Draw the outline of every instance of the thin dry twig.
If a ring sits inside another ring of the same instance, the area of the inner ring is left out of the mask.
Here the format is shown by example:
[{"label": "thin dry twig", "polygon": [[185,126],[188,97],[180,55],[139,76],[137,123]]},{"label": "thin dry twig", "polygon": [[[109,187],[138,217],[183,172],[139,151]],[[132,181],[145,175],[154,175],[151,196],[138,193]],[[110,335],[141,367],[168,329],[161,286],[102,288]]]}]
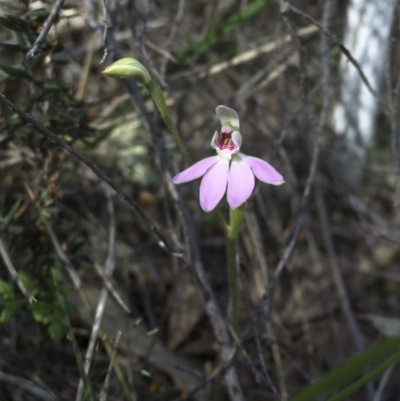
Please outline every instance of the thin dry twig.
[{"label": "thin dry twig", "polygon": [[148,19],[151,7],[152,0],[147,0],[144,15],[142,21],[142,27],[139,33],[138,26],[138,22],[137,15],[139,14],[137,8],[137,0],[130,0],[129,4],[132,8],[132,24],[130,25],[138,50],[146,62],[151,72],[157,79],[162,87],[166,87],[168,86],[163,77],[156,69],[152,60],[147,52],[146,47],[147,37],[146,35],[147,31]]},{"label": "thin dry twig", "polygon": [[[254,377],[257,384],[263,383],[268,385],[269,387],[270,385],[270,379],[269,374],[268,374],[263,377],[259,370],[255,365],[255,363],[250,356],[243,345],[243,342],[244,336],[241,340],[231,326],[230,327],[230,333],[236,344],[236,348],[240,349],[240,351],[244,357],[252,372]],[[279,398],[279,393],[278,395],[275,389],[275,393]],[[272,386],[274,386],[273,384],[272,382]]]},{"label": "thin dry twig", "polygon": [[[100,294],[92,328],[89,342],[84,361],[84,370],[86,375],[88,375],[91,364],[92,361],[98,334],[109,291],[105,280]],[[113,203],[110,190],[107,186],[106,190],[107,202],[107,207],[110,221],[109,226],[108,253],[105,265],[105,271],[104,276],[109,280],[112,276],[115,266],[115,239],[116,235],[114,206]],[[82,379],[81,379],[78,386],[77,394],[75,400],[79,401],[81,400],[84,388]]]},{"label": "thin dry twig", "polygon": [[96,17],[97,12],[96,5],[93,0],[83,0],[84,2],[87,13],[87,20],[89,25],[91,29],[96,31],[100,29],[100,25],[97,20],[97,15]]},{"label": "thin dry twig", "polygon": [[[258,306],[255,312],[253,313],[252,318],[255,321],[261,317],[261,315],[267,316],[265,319],[267,323],[270,319],[269,308],[270,310],[270,301],[272,297],[272,293],[276,284],[277,284],[284,269],[284,268],[290,259],[296,247],[301,230],[302,230],[305,218],[305,211],[302,211],[298,219],[295,227],[292,233],[291,238],[287,245],[285,246],[282,257],[270,281],[269,282],[264,295],[260,301]],[[243,339],[251,332],[253,322],[247,326],[247,327],[242,336]]]},{"label": "thin dry twig", "polygon": [[[329,105],[329,97],[327,94],[324,101],[319,123],[316,129],[314,124],[311,124],[315,134],[312,159],[309,172],[300,205],[300,214],[291,238],[275,271],[271,281],[269,282],[265,297],[260,303],[260,308],[263,308],[264,303],[268,304],[271,297],[270,293],[276,284],[285,266],[292,254],[297,243],[298,237],[303,226],[305,217],[304,214],[307,206],[310,193],[314,181],[319,159],[320,149],[319,139],[325,122]],[[305,68],[304,53],[302,49],[302,45],[296,32],[291,23],[288,12],[291,6],[288,2],[281,0],[281,12],[288,30],[294,41],[303,60],[302,67]],[[303,96],[306,103],[301,106],[307,108],[308,100],[307,90],[305,86],[305,71],[303,70],[302,74],[303,92]],[[324,87],[328,92],[329,78],[329,67],[326,63],[323,82]],[[324,24],[329,24],[329,14],[332,10],[326,7],[325,11]],[[314,121],[309,111],[307,114],[311,123]],[[324,44],[321,45],[324,49]]]},{"label": "thin dry twig", "polygon": [[[318,212],[322,230],[323,237],[328,254],[329,262],[339,295],[343,310],[345,314],[353,339],[355,345],[358,351],[361,352],[365,350],[365,345],[363,337],[357,321],[354,314],[339,266],[339,264],[334,247],[332,234],[327,213],[326,207],[321,188],[318,184],[316,187],[316,196]],[[367,386],[368,391],[371,401],[374,397],[374,389],[371,381]]]},{"label": "thin dry twig", "polygon": [[[185,2],[185,0],[179,0],[177,12],[174,19],[167,42],[167,43],[164,50],[167,55],[169,55],[177,32],[179,23],[182,18],[184,14]],[[169,57],[165,56],[164,57],[161,63],[160,71],[160,75],[164,81],[165,79],[165,74]]]},{"label": "thin dry twig", "polygon": [[387,385],[393,370],[394,366],[394,364],[388,368],[382,376],[381,380],[379,384],[373,400],[374,401],[381,401],[384,390],[386,386]]},{"label": "thin dry twig", "polygon": [[[307,84],[306,61],[306,52],[295,29],[294,28],[289,13],[291,6],[288,1],[280,0],[281,14],[287,29],[299,53],[300,65],[300,84],[302,99],[304,110],[311,128],[314,132],[313,153],[309,172],[303,194],[302,204],[307,204],[309,196],[315,177],[319,160],[320,148],[320,143],[319,145],[321,131],[320,127],[324,125],[321,117],[322,124],[317,127],[314,121],[314,117],[311,112],[309,105],[309,98]],[[323,109],[321,116],[326,114]],[[324,104],[325,109],[328,105]]]},{"label": "thin dry twig", "polygon": [[330,264],[342,304],[343,309],[345,313],[352,333],[355,345],[359,351],[364,351],[364,341],[354,314],[351,307],[349,298],[343,280],[340,270],[339,265],[333,243],[332,235],[322,191],[319,184],[316,189],[316,197],[319,217],[320,219],[324,241],[327,249]]},{"label": "thin dry twig", "polygon": [[0,382],[7,383],[27,392],[41,400],[46,401],[56,401],[56,397],[48,391],[38,386],[30,381],[20,377],[5,373],[0,371]]},{"label": "thin dry twig", "polygon": [[226,360],[225,363],[221,363],[207,378],[203,383],[196,387],[191,390],[184,395],[173,400],[174,401],[185,401],[189,399],[193,396],[200,391],[210,383],[215,380],[222,373],[228,369],[229,369],[232,362],[236,354],[237,348],[233,348],[235,349],[232,349],[230,354]]},{"label": "thin dry twig", "polygon": [[315,133],[313,152],[310,168],[300,205],[300,213],[294,230],[291,239],[285,248],[281,259],[266,290],[265,295],[261,301],[258,308],[257,315],[264,309],[264,313],[268,313],[271,296],[272,291],[278,281],[283,270],[290,258],[297,244],[298,237],[304,224],[305,214],[312,185],[314,181],[319,159],[320,149],[319,142],[320,130],[316,129],[313,123],[313,118],[308,108],[308,98],[307,89],[305,83],[306,76],[305,67],[305,56],[303,47],[299,38],[293,26],[289,17],[288,12],[290,6],[288,2],[281,0],[281,13],[288,30],[299,51],[301,62],[301,82],[302,94],[304,102],[303,107],[307,108],[307,116]]},{"label": "thin dry twig", "polygon": [[115,286],[109,277],[107,277],[101,268],[97,263],[94,263],[93,265],[95,269],[97,274],[100,276],[115,300],[121,307],[126,313],[130,314],[131,312],[130,308],[127,305],[120,295],[115,287]]},{"label": "thin dry twig", "polygon": [[166,250],[179,256],[181,253],[170,246],[168,241],[152,221],[141,209],[137,203],[123,192],[116,183],[89,159],[79,153],[55,134],[46,128],[38,121],[20,109],[10,101],[2,94],[0,94],[0,102],[4,104],[7,108],[16,113],[26,122],[34,126],[43,134],[73,156],[91,169],[100,179],[108,184],[119,196],[123,200],[129,204],[140,217],[145,224],[155,235],[159,240],[159,245],[166,248]]},{"label": "thin dry twig", "polygon": [[281,15],[285,24],[287,30],[290,36],[293,43],[294,43],[299,55],[300,71],[300,83],[301,93],[303,98],[302,101],[304,104],[307,117],[311,120],[309,113],[308,100],[308,91],[306,79],[306,51],[300,39],[298,34],[295,29],[289,16],[290,4],[286,1],[280,0]]},{"label": "thin dry twig", "polygon": [[106,401],[111,378],[111,375],[113,367],[117,353],[118,347],[122,333],[121,329],[117,333],[114,344],[114,347],[112,355],[105,380],[100,395],[99,401]]},{"label": "thin dry twig", "polygon": [[[281,401],[285,399],[284,392],[280,394],[270,376],[265,360],[264,354],[262,350],[262,346],[260,337],[256,323],[256,317],[254,314],[250,314],[251,318],[250,323],[251,329],[254,335],[255,343],[257,351],[257,355],[261,368],[262,374],[260,374],[249,357],[245,349],[243,347],[242,351],[248,363],[249,363],[257,382],[263,381],[273,392],[275,398]],[[235,340],[237,344],[241,344],[235,332],[231,326],[230,331],[232,336]],[[250,312],[250,307],[248,297],[245,297],[247,310]],[[243,288],[240,289],[244,292]]]},{"label": "thin dry twig", "polygon": [[281,345],[278,342],[275,338],[267,337],[269,336],[265,335],[264,334],[263,339],[267,344],[276,346],[278,348],[279,352],[283,354],[286,358],[292,365],[297,372],[302,376],[304,380],[307,384],[312,384],[313,380],[308,372],[307,373],[301,365],[301,364],[297,362],[289,352]]},{"label": "thin dry twig", "polygon": [[319,28],[332,42],[336,44],[349,61],[356,69],[359,74],[361,79],[375,99],[381,103],[380,99],[376,92],[372,87],[358,62],[354,58],[349,50],[337,39],[336,35],[331,32],[317,21],[313,17],[291,5],[288,1],[283,1],[284,5],[283,9],[285,13],[292,11],[300,15]]},{"label": "thin dry twig", "polygon": [[[291,35],[287,35],[282,38],[263,44],[253,49],[245,51],[235,56],[229,60],[221,62],[212,66],[206,66],[196,67],[190,70],[177,73],[171,76],[170,80],[175,80],[189,77],[193,79],[202,79],[223,72],[228,68],[234,67],[253,60],[258,57],[265,54],[269,54],[280,48],[285,44],[290,42],[291,38]],[[317,30],[319,29],[311,25],[300,29],[296,32],[299,37],[308,37],[319,31]]]},{"label": "thin dry twig", "polygon": [[24,157],[20,156],[18,156],[16,157],[11,158],[4,160],[3,159],[0,163],[0,169],[2,169],[20,163],[24,161]]},{"label": "thin dry twig", "polygon": [[[400,102],[400,70],[397,75],[397,80],[394,88],[392,88],[391,63],[392,65],[391,57],[393,53],[394,42],[389,41],[386,58],[386,82],[388,90],[388,98],[389,120],[390,121],[392,138],[395,168],[396,178],[395,206],[400,207],[400,130],[398,113]],[[396,10],[400,2],[398,1],[394,8]],[[397,19],[393,17],[393,25]]]},{"label": "thin dry twig", "polygon": [[35,196],[31,189],[25,183],[25,187],[32,202],[34,203],[39,214],[40,219],[44,226],[50,238],[54,248],[58,256],[62,261],[69,276],[74,286],[74,288],[78,290],[81,286],[81,281],[77,273],[75,268],[70,260],[62,248],[56,235],[50,223],[47,218],[43,215],[42,211],[36,206],[35,201]]},{"label": "thin dry twig", "polygon": [[30,303],[38,301],[35,298],[25,286],[18,275],[18,274],[12,262],[3,239],[0,236],[0,253],[4,263],[8,270],[11,276],[17,285],[23,295],[27,298]]},{"label": "thin dry twig", "polygon": [[249,205],[246,211],[245,218],[246,225],[250,234],[250,236],[254,246],[255,254],[259,267],[260,271],[260,275],[265,289],[268,283],[268,269],[266,257],[263,249],[263,245],[261,231],[258,220],[251,205]]},{"label": "thin dry twig", "polygon": [[65,0],[57,0],[55,5],[52,10],[49,16],[43,25],[42,31],[41,32],[31,49],[30,49],[26,55],[26,58],[29,59],[33,57],[40,46],[41,46],[45,39],[51,27],[62,8]]},{"label": "thin dry twig", "polygon": [[[251,317],[251,324],[255,339],[258,355],[264,376],[267,381],[267,385],[271,388],[275,395],[279,399],[286,400],[288,395],[287,391],[287,387],[284,376],[281,357],[277,345],[272,343],[269,344],[272,351],[272,355],[276,366],[280,392],[278,392],[268,372],[263,353],[260,338],[256,324],[256,316],[250,312],[250,308],[248,305],[249,314]],[[257,258],[260,265],[261,275],[263,282],[263,296],[268,285],[268,273],[266,257],[265,256],[262,245],[262,238],[260,228],[256,217],[252,209],[248,210],[245,217],[249,232],[253,242]],[[272,337],[274,336],[272,331],[270,322],[266,319],[264,324],[266,334]]]},{"label": "thin dry twig", "polygon": [[102,0],[103,18],[104,28],[102,40],[103,40],[104,48],[104,52],[102,58],[99,63],[99,65],[102,65],[106,59],[108,54],[107,39],[107,35],[109,27],[108,22],[108,15],[106,3],[106,0]]}]

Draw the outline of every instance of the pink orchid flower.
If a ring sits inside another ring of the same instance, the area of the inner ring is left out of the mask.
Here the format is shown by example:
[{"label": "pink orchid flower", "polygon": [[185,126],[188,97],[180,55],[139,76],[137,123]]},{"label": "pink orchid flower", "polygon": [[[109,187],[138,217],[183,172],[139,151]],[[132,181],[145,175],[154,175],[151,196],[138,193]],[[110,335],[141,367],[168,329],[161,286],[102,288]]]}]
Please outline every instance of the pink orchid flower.
[{"label": "pink orchid flower", "polygon": [[235,209],[244,203],[250,197],[255,185],[255,176],[261,181],[274,185],[280,185],[285,182],[283,176],[276,171],[273,167],[266,162],[258,158],[249,156],[239,152],[242,142],[242,137],[239,131],[239,117],[235,110],[224,106],[218,106],[215,111],[222,125],[221,133],[215,132],[210,145],[217,150],[217,155],[201,160],[172,178],[172,183],[181,184],[199,178],[203,176],[200,187],[200,205],[205,212],[211,212],[220,201],[227,189],[227,200],[231,209]]}]

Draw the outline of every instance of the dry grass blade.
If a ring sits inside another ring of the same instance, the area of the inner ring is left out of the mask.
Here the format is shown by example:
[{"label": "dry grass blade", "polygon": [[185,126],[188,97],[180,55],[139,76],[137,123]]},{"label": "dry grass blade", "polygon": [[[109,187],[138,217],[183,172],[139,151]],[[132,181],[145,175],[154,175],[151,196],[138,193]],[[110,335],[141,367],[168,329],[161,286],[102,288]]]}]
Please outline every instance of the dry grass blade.
[{"label": "dry grass blade", "polygon": [[[104,282],[103,287],[101,291],[96,310],[88,347],[85,355],[84,364],[84,370],[86,375],[88,375],[91,364],[100,327],[109,291],[107,284]],[[105,189],[107,200],[107,207],[109,215],[109,228],[108,249],[108,253],[105,265],[105,276],[108,280],[112,277],[115,266],[115,239],[116,235],[114,206],[109,188]],[[80,380],[75,400],[80,401],[82,397],[84,386],[83,380]]]},{"label": "dry grass blade", "polygon": [[[194,71],[178,73],[171,77],[172,80],[179,79],[186,77],[201,79],[224,72],[226,69],[234,67],[250,61],[262,55],[271,53],[281,48],[285,44],[289,43],[291,39],[289,35],[287,35],[282,38],[260,45],[253,49],[245,51],[235,56],[229,60],[217,64],[210,67],[196,67]],[[317,27],[311,25],[307,27],[299,29],[297,33],[298,37],[308,37],[319,31]]]},{"label": "dry grass blade", "polygon": [[12,384],[10,385],[16,386],[20,389],[34,396],[41,400],[46,401],[55,401],[58,399],[48,391],[38,386],[30,381],[23,378],[19,377],[9,374],[0,371],[0,382],[7,383]]},{"label": "dry grass blade", "polygon": [[105,275],[105,273],[100,266],[96,263],[93,264],[95,265],[93,265],[95,269],[97,274],[101,277],[107,287],[109,292],[110,292],[115,300],[121,307],[126,313],[130,314],[131,312],[130,308],[128,306],[121,296],[116,288],[110,278]]},{"label": "dry grass blade", "polygon": [[122,333],[122,331],[118,331],[118,332],[115,339],[113,351],[106,377],[101,392],[99,400],[102,401],[106,401],[107,399],[107,395],[110,384],[111,376],[112,371],[116,356],[117,355],[118,347]]}]

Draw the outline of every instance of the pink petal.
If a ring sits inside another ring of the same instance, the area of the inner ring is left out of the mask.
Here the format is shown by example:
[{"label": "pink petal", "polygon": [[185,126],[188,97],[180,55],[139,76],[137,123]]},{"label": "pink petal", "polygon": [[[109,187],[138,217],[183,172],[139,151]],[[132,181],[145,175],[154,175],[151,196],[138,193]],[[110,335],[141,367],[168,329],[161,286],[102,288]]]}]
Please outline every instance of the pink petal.
[{"label": "pink petal", "polygon": [[227,184],[229,168],[229,159],[225,158],[221,158],[217,156],[219,160],[205,173],[200,186],[200,204],[205,212],[209,212],[213,210],[222,198],[225,192]]},{"label": "pink petal", "polygon": [[285,181],[282,175],[275,170],[271,165],[261,159],[245,155],[241,153],[239,155],[252,169],[255,176],[261,181],[274,185],[282,185]]},{"label": "pink petal", "polygon": [[179,173],[170,180],[176,184],[181,184],[198,178],[205,174],[205,172],[219,160],[219,156],[212,156],[199,161],[188,168]]},{"label": "pink petal", "polygon": [[228,180],[227,199],[231,209],[235,209],[244,203],[250,196],[254,188],[255,182],[253,171],[247,163],[239,157],[234,156],[232,160],[231,166],[229,171]]}]

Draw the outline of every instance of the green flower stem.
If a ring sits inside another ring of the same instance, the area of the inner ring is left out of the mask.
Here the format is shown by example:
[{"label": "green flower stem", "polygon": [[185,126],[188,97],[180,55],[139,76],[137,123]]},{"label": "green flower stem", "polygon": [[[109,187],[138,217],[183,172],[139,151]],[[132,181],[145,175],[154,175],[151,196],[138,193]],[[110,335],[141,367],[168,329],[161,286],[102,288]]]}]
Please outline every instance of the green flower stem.
[{"label": "green flower stem", "polygon": [[[191,166],[193,162],[186,148],[178,131],[174,126],[169,116],[165,98],[160,86],[151,79],[145,86],[149,92],[164,122],[167,128],[172,135],[184,159],[187,166]],[[227,225],[221,211],[217,209],[218,218],[226,231],[228,230]]]},{"label": "green flower stem", "polygon": [[236,261],[237,249],[236,250],[237,239],[243,220],[245,210],[245,206],[243,205],[234,210],[230,209],[230,223],[227,229],[227,248],[228,258],[229,280],[229,292],[230,302],[231,318],[230,318],[232,327],[236,332],[238,329],[238,286],[237,265]]},{"label": "green flower stem", "polygon": [[164,95],[159,85],[152,80],[145,85],[145,87],[149,92],[166,126],[169,131],[173,136],[176,143],[187,165],[190,166],[192,163],[191,157],[189,155],[179,133],[173,124],[169,116],[167,106],[165,100]]},{"label": "green flower stem", "polygon": [[228,256],[229,278],[229,286],[230,308],[231,315],[230,318],[230,322],[234,330],[237,331],[238,327],[238,283],[237,276],[236,253],[236,239],[232,239],[228,237],[227,247],[228,249]]},{"label": "green flower stem", "polygon": [[232,239],[236,239],[240,231],[242,224],[244,216],[245,210],[245,206],[244,204],[239,207],[235,209],[234,210],[230,209],[230,221],[229,225],[227,229],[227,234],[228,238]]}]

